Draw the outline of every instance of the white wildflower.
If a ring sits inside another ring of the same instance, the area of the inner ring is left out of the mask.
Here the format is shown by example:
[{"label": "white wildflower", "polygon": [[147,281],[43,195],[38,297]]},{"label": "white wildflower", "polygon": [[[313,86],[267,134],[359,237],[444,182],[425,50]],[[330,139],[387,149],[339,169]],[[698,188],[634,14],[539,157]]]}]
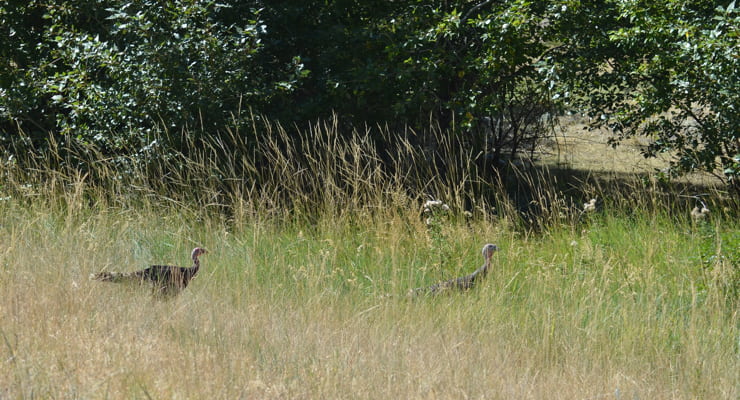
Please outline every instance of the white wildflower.
[{"label": "white wildflower", "polygon": [[444,203],[440,200],[429,200],[424,203],[423,208],[431,210],[431,209],[442,206]]},{"label": "white wildflower", "polygon": [[424,203],[422,207],[423,213],[427,214],[432,213],[439,212],[441,211],[446,212],[450,210],[450,207],[441,200],[429,200]]},{"label": "white wildflower", "polygon": [[583,211],[586,213],[594,212],[596,209],[596,198],[592,198],[589,202],[583,204]]},{"label": "white wildflower", "polygon": [[701,209],[697,206],[692,209],[691,213],[691,217],[694,221],[698,221],[703,220],[707,217],[710,212],[709,209],[704,206]]}]

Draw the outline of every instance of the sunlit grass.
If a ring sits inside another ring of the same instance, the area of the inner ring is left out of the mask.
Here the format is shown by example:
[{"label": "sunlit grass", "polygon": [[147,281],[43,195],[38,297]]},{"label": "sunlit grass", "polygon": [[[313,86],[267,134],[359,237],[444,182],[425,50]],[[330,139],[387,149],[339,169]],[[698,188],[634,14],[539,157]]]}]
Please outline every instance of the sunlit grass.
[{"label": "sunlit grass", "polygon": [[[504,176],[475,164],[466,150],[441,141],[444,173],[407,141],[387,152],[383,166],[367,135],[339,136],[335,126],[320,126],[296,139],[279,127],[259,146],[260,157],[249,158],[242,148],[228,148],[219,143],[192,143],[192,154],[158,155],[146,166],[133,161],[125,171],[102,159],[91,160],[94,171],[77,170],[59,161],[66,149],[54,149],[31,170],[6,162],[0,181],[0,398],[283,398],[694,399],[736,399],[740,394],[740,319],[740,239],[736,203],[715,192],[701,195],[711,213],[693,221],[690,212],[698,203],[694,192],[672,190],[648,179],[622,176],[609,180],[545,169],[515,170]],[[161,302],[144,289],[88,280],[90,274],[101,270],[132,271],[153,263],[188,265],[190,250],[197,245],[208,249],[198,276],[177,298]],[[491,242],[499,246],[488,278],[471,292],[434,297],[407,298],[409,289],[468,274],[482,264],[481,245]],[[448,205],[443,214],[425,215],[422,206],[432,197]],[[589,211],[583,205],[597,198]]]},{"label": "sunlit grass", "polygon": [[[414,209],[406,215],[388,211],[361,219],[331,217],[308,224],[272,223],[251,219],[225,221],[172,207],[129,210],[115,207],[67,208],[9,201],[2,202],[0,292],[0,335],[1,397],[162,398],[563,398],[738,398],[738,299],[731,286],[737,284],[737,259],[715,258],[707,263],[708,250],[737,245],[737,222],[716,220],[702,228],[662,215],[638,214],[632,218],[612,217],[606,210],[577,225],[552,228],[545,234],[525,234],[496,219],[446,224],[444,235],[451,257],[443,266],[430,257],[436,243]],[[200,274],[180,296],[170,301],[154,300],[147,291],[87,280],[88,275],[103,268],[129,271],[157,261],[187,264],[189,250],[196,244],[210,249]],[[479,249],[484,242],[496,242],[502,250],[494,256],[495,268],[483,285],[468,293],[408,300],[407,289],[470,272],[481,264]]]}]

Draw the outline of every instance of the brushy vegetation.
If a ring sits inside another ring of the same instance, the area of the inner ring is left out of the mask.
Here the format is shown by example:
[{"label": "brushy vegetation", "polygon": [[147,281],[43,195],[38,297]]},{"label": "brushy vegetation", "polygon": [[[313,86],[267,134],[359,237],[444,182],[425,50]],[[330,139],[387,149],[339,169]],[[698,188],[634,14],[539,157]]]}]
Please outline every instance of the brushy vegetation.
[{"label": "brushy vegetation", "polygon": [[[0,103],[0,156],[6,158],[46,149],[48,136],[68,146],[91,146],[106,159],[127,155],[141,162],[164,149],[182,153],[187,147],[176,133],[182,132],[253,150],[269,134],[253,116],[305,129],[313,122],[339,114],[344,127],[389,126],[396,131],[408,126],[422,132],[431,121],[456,140],[468,140],[470,150],[498,161],[530,151],[531,145],[548,136],[549,127],[567,113],[587,115],[590,127],[607,128],[614,143],[639,138],[647,142],[642,150],[647,156],[673,155],[663,174],[667,178],[697,171],[709,172],[740,194],[739,70],[740,10],[733,1],[675,0],[656,2],[613,0],[574,2],[570,0],[447,1],[430,4],[416,0],[276,3],[262,0],[96,0],[94,8],[89,0],[0,1]],[[229,129],[260,130],[252,142],[232,135]],[[376,136],[379,149],[385,146]]]},{"label": "brushy vegetation", "polygon": [[[334,136],[326,125],[299,140],[263,143],[268,167],[251,163],[234,149],[219,148],[217,143],[198,143],[197,150],[168,159],[181,174],[152,179],[150,170],[124,174],[110,167],[81,173],[52,157],[38,161],[36,171],[4,166],[1,197],[0,310],[0,397],[7,398],[523,398],[609,398],[734,399],[738,397],[740,255],[736,204],[717,195],[701,197],[711,211],[708,218],[692,220],[690,210],[698,201],[673,187],[669,192],[648,180],[603,181],[588,176],[564,182],[566,174],[538,169],[513,171],[514,178],[487,176],[471,165],[446,170],[445,181],[435,180],[435,169],[410,147],[400,147],[385,162],[398,166],[393,173],[377,168],[377,158],[360,133],[347,141]],[[209,248],[201,273],[182,295],[171,301],[153,300],[146,291],[88,281],[88,274],[104,269],[129,271],[154,262],[187,262],[187,253],[197,244]],[[496,242],[502,250],[494,256],[494,269],[481,286],[466,294],[408,299],[408,289],[469,273],[481,264],[480,248],[484,242]],[[424,216],[420,207],[430,195],[447,202],[450,212]],[[250,174],[260,173],[269,185],[250,186]],[[583,204],[596,197],[596,211],[586,212]],[[465,159],[451,144],[446,154]]]}]

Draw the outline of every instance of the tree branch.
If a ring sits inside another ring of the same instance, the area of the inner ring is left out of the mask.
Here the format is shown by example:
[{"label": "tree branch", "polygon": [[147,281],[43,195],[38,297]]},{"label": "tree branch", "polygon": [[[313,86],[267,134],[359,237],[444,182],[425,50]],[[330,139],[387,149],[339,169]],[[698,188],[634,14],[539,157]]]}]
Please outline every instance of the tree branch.
[{"label": "tree branch", "polygon": [[464,23],[471,15],[471,14],[485,6],[493,2],[495,0],[487,0],[474,6],[465,14],[461,20],[461,23]]}]

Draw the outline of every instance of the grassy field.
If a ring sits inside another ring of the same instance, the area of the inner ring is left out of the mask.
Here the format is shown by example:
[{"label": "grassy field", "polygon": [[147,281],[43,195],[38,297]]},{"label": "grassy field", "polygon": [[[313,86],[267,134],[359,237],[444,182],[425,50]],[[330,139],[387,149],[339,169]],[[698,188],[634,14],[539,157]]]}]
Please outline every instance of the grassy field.
[{"label": "grassy field", "polygon": [[[496,220],[444,224],[436,240],[416,214],[381,213],[358,223],[349,219],[321,219],[311,226],[276,224],[246,220],[226,222],[189,212],[112,208],[66,209],[19,205],[9,199],[2,203],[0,286],[3,300],[0,304],[0,398],[445,398],[594,399],[598,398],[735,399],[740,395],[737,266],[723,254],[738,254],[738,223],[719,220],[697,225],[662,215],[613,218],[605,211],[576,226],[553,228],[545,234],[527,235]],[[146,290],[87,280],[89,274],[103,269],[130,271],[154,261],[186,263],[189,250],[197,244],[209,248],[202,271],[181,296],[170,301],[154,300]],[[496,242],[502,249],[494,258],[494,270],[483,285],[468,293],[430,298],[407,299],[407,289],[469,272],[481,263],[479,251],[484,242]]]},{"label": "grassy field", "polygon": [[[528,183],[535,214],[526,214],[499,188],[493,203],[472,202],[471,214],[463,213],[464,195],[444,182],[432,187],[451,207],[449,214],[419,215],[424,195],[412,196],[359,160],[343,164],[330,157],[308,155],[308,165],[277,159],[273,189],[237,192],[227,203],[219,194],[221,180],[209,179],[215,168],[205,157],[180,165],[182,188],[188,179],[199,181],[205,194],[192,200],[139,181],[99,191],[86,176],[39,167],[39,177],[7,167],[0,185],[0,399],[62,398],[285,399],[481,398],[492,399],[737,399],[740,395],[740,227],[734,211],[702,197],[711,209],[710,218],[693,222],[689,212],[699,198],[665,192],[641,178],[613,185],[581,175],[563,191],[539,182],[558,175],[521,173],[518,182]],[[195,245],[208,248],[200,274],[180,296],[165,302],[154,298],[144,289],[88,280],[89,275],[102,270],[132,271],[152,263],[188,264],[188,254]],[[467,274],[482,264],[481,247],[491,241],[502,249],[493,257],[493,270],[484,282],[469,292],[432,297],[408,298],[409,289]],[[321,187],[290,213],[280,212],[282,194],[297,195],[311,183]],[[597,211],[584,214],[582,200],[598,196]],[[359,154],[364,151],[350,143],[332,154]]]}]

